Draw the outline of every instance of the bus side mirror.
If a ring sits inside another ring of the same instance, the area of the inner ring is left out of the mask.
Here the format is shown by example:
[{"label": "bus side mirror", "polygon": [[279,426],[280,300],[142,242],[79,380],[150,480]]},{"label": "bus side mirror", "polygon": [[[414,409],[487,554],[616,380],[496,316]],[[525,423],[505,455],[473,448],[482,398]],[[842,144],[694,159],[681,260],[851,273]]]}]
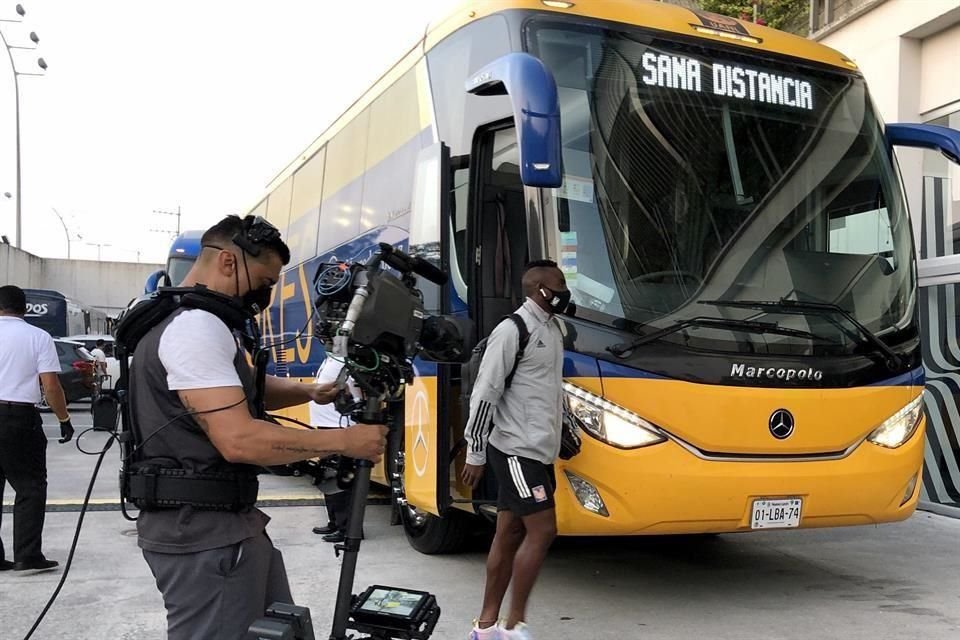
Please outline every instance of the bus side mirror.
[{"label": "bus side mirror", "polygon": [[554,76],[541,60],[527,53],[511,53],[494,60],[466,81],[466,92],[480,96],[508,95],[512,105],[518,140],[521,180],[525,185],[533,187],[558,188],[562,183],[562,168],[560,111],[557,87]]},{"label": "bus side mirror", "polygon": [[149,294],[155,292],[158,288],[171,286],[171,282],[166,270],[160,269],[150,274],[147,279],[144,288],[144,293]]},{"label": "bus side mirror", "polygon": [[960,131],[938,125],[920,124],[887,124],[885,130],[889,146],[899,146],[921,148],[937,150],[954,163],[960,164]]}]

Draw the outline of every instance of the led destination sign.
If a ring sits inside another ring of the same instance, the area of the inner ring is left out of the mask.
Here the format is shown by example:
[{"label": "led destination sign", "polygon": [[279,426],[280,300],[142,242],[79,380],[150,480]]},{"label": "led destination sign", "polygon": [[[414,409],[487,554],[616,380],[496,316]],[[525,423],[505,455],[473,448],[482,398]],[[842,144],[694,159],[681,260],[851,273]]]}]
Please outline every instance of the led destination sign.
[{"label": "led destination sign", "polygon": [[808,110],[813,110],[813,88],[810,82],[798,78],[740,66],[720,63],[705,64],[696,59],[680,56],[661,54],[648,51],[642,55],[643,83],[652,86],[698,92],[703,92],[705,74],[711,81],[709,91],[716,95],[732,98]]}]

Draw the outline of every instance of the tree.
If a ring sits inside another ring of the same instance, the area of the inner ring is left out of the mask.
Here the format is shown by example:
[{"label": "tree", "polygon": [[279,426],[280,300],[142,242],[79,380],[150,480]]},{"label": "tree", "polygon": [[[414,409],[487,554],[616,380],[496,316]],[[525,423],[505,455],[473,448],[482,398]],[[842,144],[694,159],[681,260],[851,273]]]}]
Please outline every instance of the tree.
[{"label": "tree", "polygon": [[758,23],[765,24],[774,28],[805,36],[808,30],[809,0],[742,0],[700,0],[701,7],[705,10],[735,18],[753,21],[755,3],[757,7]]}]

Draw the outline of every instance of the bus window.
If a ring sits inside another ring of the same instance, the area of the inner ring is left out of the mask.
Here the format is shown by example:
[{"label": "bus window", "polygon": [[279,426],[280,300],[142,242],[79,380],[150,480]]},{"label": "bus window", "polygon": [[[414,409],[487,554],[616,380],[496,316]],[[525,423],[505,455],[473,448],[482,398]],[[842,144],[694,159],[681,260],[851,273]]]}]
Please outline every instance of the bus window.
[{"label": "bus window", "polygon": [[485,167],[481,197],[482,206],[478,229],[473,241],[479,244],[481,251],[480,264],[493,266],[479,270],[481,305],[481,335],[487,335],[502,317],[514,311],[524,299],[520,284],[523,268],[528,260],[528,253],[524,189],[520,177],[516,130],[512,127],[486,133],[481,139],[480,153]]},{"label": "bus window", "polygon": [[469,186],[469,156],[461,156],[456,158],[451,158],[452,178],[452,189],[450,195],[450,216],[452,240],[451,246],[453,277],[455,290],[462,301],[466,302],[471,278],[471,271],[467,245],[468,198]]}]

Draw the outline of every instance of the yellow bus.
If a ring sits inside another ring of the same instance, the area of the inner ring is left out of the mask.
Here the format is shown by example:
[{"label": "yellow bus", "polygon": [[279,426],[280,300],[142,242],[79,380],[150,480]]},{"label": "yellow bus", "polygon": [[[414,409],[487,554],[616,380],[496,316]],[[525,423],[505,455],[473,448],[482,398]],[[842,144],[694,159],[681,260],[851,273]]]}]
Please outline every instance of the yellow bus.
[{"label": "yellow bus", "polygon": [[[556,465],[558,530],[566,535],[626,535],[724,532],[869,524],[907,519],[917,505],[925,438],[914,247],[892,145],[934,148],[960,158],[960,134],[940,127],[882,124],[856,64],[832,49],[766,27],[653,1],[492,0],[467,4],[429,26],[422,40],[280,174],[251,213],[264,215],[283,231],[294,253],[262,321],[270,343],[276,373],[308,379],[325,356],[309,325],[316,266],[325,261],[366,259],[381,241],[427,257],[451,275],[447,287],[421,283],[428,311],[469,317],[481,337],[521,302],[519,275],[526,261],[550,257],[562,265],[578,311],[564,320],[566,394],[572,418],[584,434],[581,454]],[[486,484],[473,493],[461,484],[463,414],[458,365],[417,361],[417,377],[406,386],[402,424],[376,480],[395,489],[397,514],[413,547],[424,553],[454,552],[479,519],[492,513],[497,487]]]}]

